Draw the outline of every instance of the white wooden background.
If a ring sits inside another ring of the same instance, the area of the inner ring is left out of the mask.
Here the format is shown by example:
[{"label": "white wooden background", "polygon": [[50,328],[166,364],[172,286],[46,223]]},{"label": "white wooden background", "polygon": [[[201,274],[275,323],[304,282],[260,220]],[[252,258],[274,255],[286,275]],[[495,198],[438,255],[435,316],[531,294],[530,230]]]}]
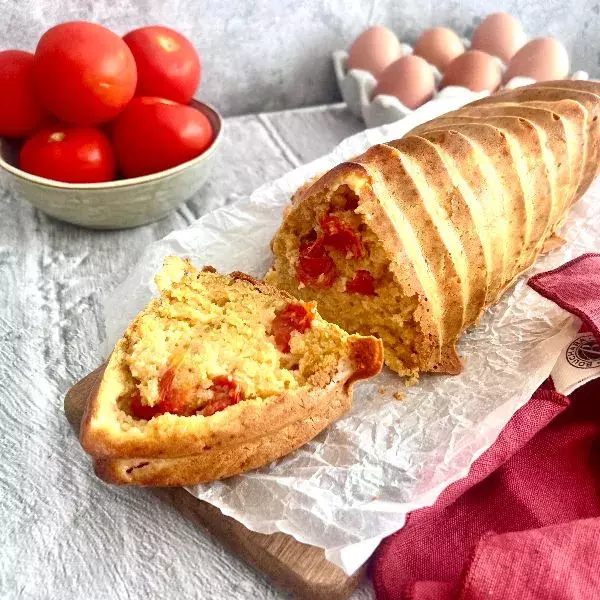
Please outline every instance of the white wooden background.
[{"label": "white wooden background", "polygon": [[[100,345],[104,337],[101,295],[121,281],[146,244],[188,224],[205,212],[231,202],[298,165],[329,152],[334,145],[363,126],[341,106],[334,106],[226,119],[224,140],[211,179],[199,194],[171,216],[155,224],[134,230],[95,232],[64,224],[44,215],[11,192],[0,178],[0,599],[88,599],[203,598],[209,599],[283,598],[283,593],[147,490],[111,487],[97,481],[62,412],[63,397],[69,387],[101,363]],[[367,583],[353,597],[364,600],[373,596]]]}]

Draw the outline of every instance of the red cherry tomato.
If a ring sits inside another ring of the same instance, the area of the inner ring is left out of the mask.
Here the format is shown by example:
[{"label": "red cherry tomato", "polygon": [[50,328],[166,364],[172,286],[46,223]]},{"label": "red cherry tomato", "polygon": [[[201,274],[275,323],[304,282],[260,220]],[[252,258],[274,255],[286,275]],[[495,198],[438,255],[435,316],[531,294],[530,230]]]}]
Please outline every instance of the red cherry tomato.
[{"label": "red cherry tomato", "polygon": [[130,103],[113,125],[113,140],[118,164],[125,177],[136,177],[165,170],[192,159],[204,152],[212,143],[214,136],[210,122],[204,114],[194,108],[176,103],[166,99],[150,97],[136,97]]},{"label": "red cherry tomato", "polygon": [[136,418],[149,420],[156,416],[166,413],[187,416],[195,413],[194,409],[190,399],[193,390],[175,386],[175,377],[180,364],[185,357],[185,353],[177,353],[170,358],[169,362],[169,366],[161,376],[158,383],[158,390],[159,394],[158,401],[152,406],[142,402],[139,390],[135,390],[130,399],[131,412]]},{"label": "red cherry tomato", "polygon": [[286,353],[290,352],[290,341],[292,332],[296,331],[303,333],[310,329],[314,316],[305,303],[290,303],[276,314],[272,324],[272,332],[275,339],[275,343],[277,347],[281,352]]},{"label": "red cherry tomato", "polygon": [[136,389],[132,394],[130,400],[130,406],[133,416],[139,419],[149,420],[162,413],[158,404],[153,406],[142,403],[140,392]]},{"label": "red cherry tomato", "polygon": [[72,124],[84,126],[101,124],[113,118],[124,108],[134,95],[137,79],[135,60],[127,45],[116,34],[97,24],[85,22],[67,22],[51,28],[41,37],[35,53],[34,72],[36,87],[42,102],[46,108],[61,120]]},{"label": "red cherry tomato", "polygon": [[74,183],[90,183],[112,181],[115,176],[115,161],[113,151],[108,139],[100,130],[93,128],[71,128],[58,127],[43,129],[28,140],[23,147],[20,154],[20,167],[24,170],[35,175],[59,181]]},{"label": "red cherry tomato", "polygon": [[47,115],[35,93],[33,78],[33,67],[34,57],[31,53],[18,50],[0,51],[0,136],[15,137],[25,137],[31,134],[44,123]]},{"label": "red cherry tomato", "polygon": [[238,403],[244,399],[244,395],[242,390],[239,386],[231,377],[223,376],[218,376],[214,378],[210,389],[213,393],[213,397],[209,402],[199,413],[204,416],[210,416],[228,407]]},{"label": "red cherry tomato", "polygon": [[[242,389],[232,378],[225,376],[218,376],[214,378],[210,390],[213,394],[213,398],[197,413],[192,409],[188,399],[189,393],[171,387],[173,375],[169,375],[169,370],[164,374],[159,383],[160,396],[158,402],[153,406],[142,403],[139,391],[135,389],[130,399],[130,405],[133,416],[139,419],[149,420],[157,416],[167,413],[183,416],[190,416],[194,414],[200,414],[204,416],[210,416],[243,400],[244,396]],[[168,384],[163,384],[165,377],[171,380]]]},{"label": "red cherry tomato", "polygon": [[350,293],[361,294],[361,295],[372,296],[376,295],[375,280],[369,271],[363,270],[358,270],[352,280],[347,281],[346,286],[346,291]]},{"label": "red cherry tomato", "polygon": [[166,412],[179,415],[193,414],[190,411],[190,399],[191,389],[187,389],[179,388],[174,385],[174,380],[178,366],[182,358],[176,357],[172,365],[161,377],[159,381],[159,401],[154,408],[160,413]]},{"label": "red cherry tomato", "polygon": [[320,220],[320,225],[323,232],[323,243],[327,248],[336,249],[348,257],[357,258],[362,258],[365,252],[361,241],[351,227],[342,221],[336,216],[327,213]]},{"label": "red cherry tomato", "polygon": [[130,49],[136,61],[138,77],[136,96],[152,96],[166,98],[184,104],[188,104],[192,98],[199,84],[201,75],[201,65],[199,55],[189,40],[179,33],[169,28],[161,26],[148,26],[133,31],[125,35],[123,39]]},{"label": "red cherry tomato", "polygon": [[324,247],[323,239],[322,237],[313,242],[307,241],[301,243],[299,250],[299,257],[296,275],[299,281],[306,286],[315,287],[326,289],[331,287],[337,278],[337,271],[333,260]]}]

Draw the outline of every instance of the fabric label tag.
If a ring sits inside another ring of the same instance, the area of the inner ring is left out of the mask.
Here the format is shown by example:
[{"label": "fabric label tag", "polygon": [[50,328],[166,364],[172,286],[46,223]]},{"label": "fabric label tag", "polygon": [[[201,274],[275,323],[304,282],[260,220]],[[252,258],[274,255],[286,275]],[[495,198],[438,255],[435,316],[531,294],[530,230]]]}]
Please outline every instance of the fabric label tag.
[{"label": "fabric label tag", "polygon": [[556,391],[567,396],[586,383],[600,376],[600,346],[591,332],[584,332],[580,331],[562,351],[551,373]]}]

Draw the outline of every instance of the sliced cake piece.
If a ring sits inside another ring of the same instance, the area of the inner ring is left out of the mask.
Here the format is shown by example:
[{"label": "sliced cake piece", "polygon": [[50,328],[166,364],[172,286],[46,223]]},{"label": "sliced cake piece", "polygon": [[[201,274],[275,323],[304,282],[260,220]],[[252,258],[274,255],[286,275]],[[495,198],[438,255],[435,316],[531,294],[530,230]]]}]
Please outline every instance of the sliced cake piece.
[{"label": "sliced cake piece", "polygon": [[[556,212],[561,208],[557,204],[556,199],[571,196],[577,189],[572,187],[572,182],[570,165],[565,128],[560,115],[550,110],[512,103],[495,103],[472,108],[464,107],[458,112],[449,113],[438,120],[438,125],[451,126],[466,122],[480,122],[489,123],[492,117],[510,117],[514,119],[523,119],[533,124],[540,139],[540,144],[545,153],[550,154],[545,160],[551,178],[552,206],[549,220],[553,223]],[[423,125],[420,130],[427,131],[427,125]]]},{"label": "sliced cake piece", "polygon": [[[564,139],[564,133],[561,128],[563,142],[556,160],[550,149],[549,138],[554,140],[556,135],[556,122],[551,118],[545,121],[548,133],[531,118],[533,109],[520,107],[505,109],[503,105],[492,105],[473,108],[466,107],[435,120],[418,128],[408,135],[412,135],[433,130],[446,130],[461,131],[461,126],[477,125],[495,128],[508,144],[513,164],[517,170],[525,202],[523,211],[513,210],[506,213],[509,230],[514,231],[519,243],[513,246],[516,254],[512,256],[508,255],[504,277],[504,282],[510,282],[522,269],[522,264],[531,264],[531,257],[539,251],[538,245],[543,244],[550,223],[554,226],[555,216],[558,212],[558,198],[571,194],[571,189],[556,190],[557,176],[557,164],[568,163],[568,156]],[[561,170],[561,186],[568,188],[564,181],[564,170]],[[507,162],[505,157],[500,157],[502,165]],[[513,204],[518,209],[522,204]]]},{"label": "sliced cake piece", "polygon": [[353,383],[379,373],[382,366],[382,344],[377,338],[350,334],[320,318],[313,303],[300,302],[289,295],[239,272],[225,277],[208,268],[199,273],[188,261],[170,256],[156,279],[161,294],[136,317],[114,349],[95,395],[90,399],[79,437],[84,448],[95,460],[97,474],[110,482],[146,485],[188,485],[233,475],[265,464],[288,453],[308,441],[350,408]]},{"label": "sliced cake piece", "polygon": [[[485,260],[485,307],[498,296],[503,276],[508,264],[509,228],[505,205],[508,187],[506,181],[510,182],[515,190],[514,197],[523,198],[518,178],[507,177],[514,168],[513,163],[503,159],[502,152],[509,152],[508,144],[494,127],[487,126],[478,128],[474,125],[470,137],[457,131],[449,130],[426,131],[418,134],[420,138],[426,139],[436,148],[452,177],[455,189],[468,199],[472,212],[474,229],[471,234],[476,234],[483,249]],[[477,144],[477,139],[481,139],[486,144],[485,148]],[[480,306],[476,321],[484,307]],[[492,222],[498,223],[494,228],[489,227]],[[493,147],[495,152],[485,152]],[[450,201],[454,195],[449,195]]]},{"label": "sliced cake piece", "polygon": [[574,100],[561,100],[556,102],[547,102],[535,101],[519,103],[523,107],[530,107],[551,112],[555,120],[559,121],[564,129],[569,158],[568,167],[571,172],[573,194],[571,196],[571,201],[576,200],[583,174],[584,156],[587,140],[587,111],[583,105]]},{"label": "sliced cake piece", "polygon": [[559,101],[566,100],[578,102],[585,112],[586,128],[586,135],[583,140],[582,174],[576,198],[580,197],[590,185],[598,170],[600,163],[598,159],[600,154],[600,82],[584,81],[561,80],[543,82],[490,96],[474,102],[471,107],[500,102],[515,102],[519,103],[540,102],[551,102],[553,110],[560,111]]}]

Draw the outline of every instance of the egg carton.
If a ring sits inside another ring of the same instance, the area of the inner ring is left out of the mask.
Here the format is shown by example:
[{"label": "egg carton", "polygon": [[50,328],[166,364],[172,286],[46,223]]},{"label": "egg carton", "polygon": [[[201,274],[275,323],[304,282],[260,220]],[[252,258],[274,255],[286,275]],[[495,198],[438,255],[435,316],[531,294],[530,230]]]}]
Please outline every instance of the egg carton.
[{"label": "egg carton", "polygon": [[[333,52],[334,71],[342,97],[348,108],[354,115],[362,119],[369,128],[375,127],[400,120],[415,111],[406,106],[396,97],[390,95],[380,94],[371,100],[371,96],[376,86],[377,80],[370,72],[359,69],[346,70],[346,64],[348,57],[348,51],[338,50]],[[444,98],[470,95],[475,99],[489,95],[489,92],[474,92],[463,86],[448,86],[439,91],[442,74],[434,65],[430,65],[435,81],[435,89],[434,96],[429,102],[438,98]],[[502,89],[511,89],[535,83],[535,78],[517,76],[513,78],[504,85]],[[577,71],[568,78],[575,80],[585,80],[589,78],[588,73],[584,71]],[[407,44],[401,44],[402,50],[401,56],[412,54],[412,47]],[[505,71],[506,66],[501,60],[495,57]],[[471,42],[462,39],[467,50]]]}]

